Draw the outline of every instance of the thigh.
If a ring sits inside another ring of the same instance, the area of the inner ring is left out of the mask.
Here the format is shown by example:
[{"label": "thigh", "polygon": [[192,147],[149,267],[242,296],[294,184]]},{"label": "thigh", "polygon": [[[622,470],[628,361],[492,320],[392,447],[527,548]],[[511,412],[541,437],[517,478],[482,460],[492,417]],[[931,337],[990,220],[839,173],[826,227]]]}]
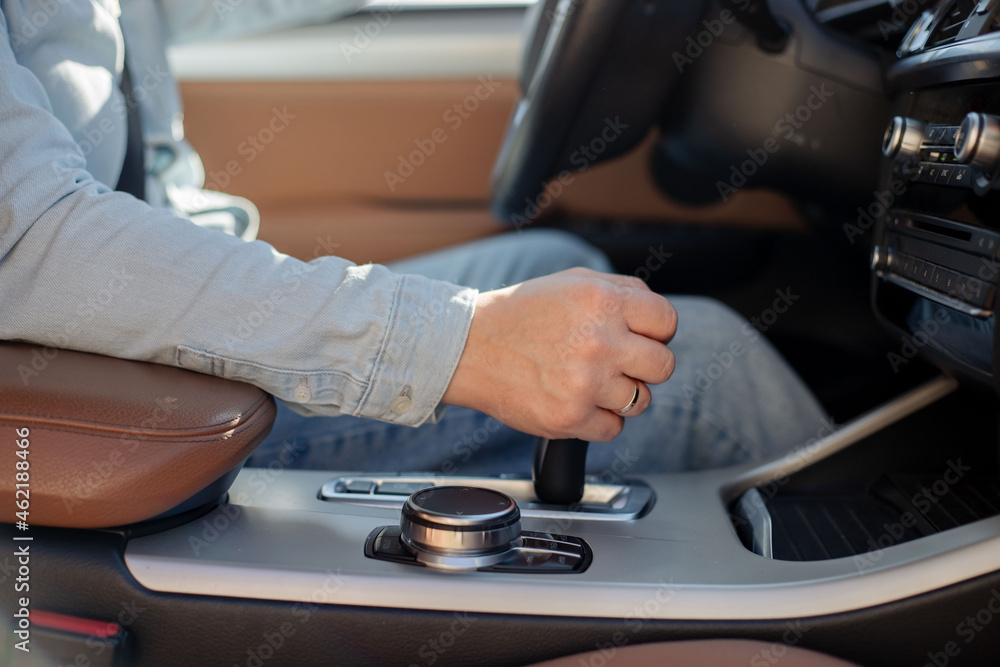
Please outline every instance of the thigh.
[{"label": "thigh", "polygon": [[611,443],[591,445],[587,471],[596,474],[622,474],[644,471],[668,472],[711,468],[770,459],[832,432],[833,425],[808,388],[763,335],[745,319],[717,301],[694,297],[671,297],[678,312],[678,331],[670,346],[676,357],[675,374],[666,383],[651,387],[652,401],[647,413],[626,421],[622,434]]},{"label": "thigh", "polygon": [[530,230],[522,232],[511,232],[443,250],[390,263],[389,268],[400,273],[413,273],[482,290],[491,290],[574,267],[584,267],[608,273],[613,269],[603,253],[571,233],[554,230]]},{"label": "thigh", "polygon": [[491,475],[506,472],[529,470],[534,438],[510,428],[482,413],[463,408],[450,407],[439,422],[414,428],[347,416],[335,417],[303,417],[279,402],[277,419],[270,435],[247,462],[249,466],[369,472],[427,472],[436,475]]}]

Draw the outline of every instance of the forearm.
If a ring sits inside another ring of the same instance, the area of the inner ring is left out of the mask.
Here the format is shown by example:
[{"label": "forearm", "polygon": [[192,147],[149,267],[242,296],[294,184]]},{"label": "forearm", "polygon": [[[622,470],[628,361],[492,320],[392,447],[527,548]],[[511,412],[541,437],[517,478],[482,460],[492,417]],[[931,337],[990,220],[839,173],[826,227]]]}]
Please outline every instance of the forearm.
[{"label": "forearm", "polygon": [[[30,73],[14,63],[6,44],[0,42],[0,304],[0,339],[18,339],[127,358],[175,365],[251,382],[310,413],[354,415],[416,425],[432,414],[446,388],[462,351],[474,308],[475,292],[425,278],[397,275],[380,266],[359,267],[338,258],[323,258],[307,264],[281,254],[263,242],[247,243],[202,228],[98,183],[85,169],[85,159],[69,133],[49,112],[43,90]],[[394,401],[401,396],[408,398],[409,410],[393,411]]]}]

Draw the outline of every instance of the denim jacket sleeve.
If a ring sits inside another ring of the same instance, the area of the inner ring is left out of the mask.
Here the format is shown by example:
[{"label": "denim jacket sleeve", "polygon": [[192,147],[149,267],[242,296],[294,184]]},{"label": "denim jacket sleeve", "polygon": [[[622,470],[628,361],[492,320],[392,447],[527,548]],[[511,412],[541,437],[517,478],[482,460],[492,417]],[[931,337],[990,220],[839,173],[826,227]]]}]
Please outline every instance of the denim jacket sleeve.
[{"label": "denim jacket sleeve", "polygon": [[[104,186],[87,171],[85,156],[67,128],[54,117],[48,97],[35,76],[15,61],[4,16],[0,12],[0,339],[29,341],[53,348],[65,348],[184,367],[255,384],[306,414],[346,414],[418,426],[434,414],[462,353],[474,310],[476,291],[416,276],[398,275],[379,265],[356,266],[343,259],[327,257],[305,263],[281,254],[264,242],[245,242],[199,226]],[[46,367],[18,368],[26,386]],[[48,349],[46,364],[59,364],[58,353]]]},{"label": "denim jacket sleeve", "polygon": [[353,13],[366,4],[364,0],[158,0],[161,18],[165,21],[168,42],[175,44],[201,40],[233,37],[306,23],[328,21]]}]

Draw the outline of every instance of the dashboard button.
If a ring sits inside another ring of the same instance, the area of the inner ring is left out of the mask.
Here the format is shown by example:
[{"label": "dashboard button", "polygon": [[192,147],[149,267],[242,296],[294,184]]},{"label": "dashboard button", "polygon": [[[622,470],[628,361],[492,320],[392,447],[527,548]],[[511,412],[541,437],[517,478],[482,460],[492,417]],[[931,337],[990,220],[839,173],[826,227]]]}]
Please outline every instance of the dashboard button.
[{"label": "dashboard button", "polygon": [[945,145],[954,146],[957,136],[959,130],[959,126],[949,126],[945,128],[942,140]]},{"label": "dashboard button", "polygon": [[932,286],[936,269],[934,264],[927,262],[921,262],[922,266],[917,276],[917,280],[922,284],[928,286]]},{"label": "dashboard button", "polygon": [[947,293],[954,289],[957,283],[958,273],[938,266],[934,271],[930,286],[939,291]]},{"label": "dashboard button", "polygon": [[948,185],[959,187],[967,187],[971,180],[969,167],[965,165],[952,165],[951,174]]},{"label": "dashboard button", "polygon": [[938,145],[942,143],[946,129],[944,126],[929,126],[925,135],[928,142],[933,145]]},{"label": "dashboard button", "polygon": [[950,179],[951,179],[953,167],[950,165],[943,165],[938,168],[938,173],[935,179],[935,183],[944,185],[949,183]]}]

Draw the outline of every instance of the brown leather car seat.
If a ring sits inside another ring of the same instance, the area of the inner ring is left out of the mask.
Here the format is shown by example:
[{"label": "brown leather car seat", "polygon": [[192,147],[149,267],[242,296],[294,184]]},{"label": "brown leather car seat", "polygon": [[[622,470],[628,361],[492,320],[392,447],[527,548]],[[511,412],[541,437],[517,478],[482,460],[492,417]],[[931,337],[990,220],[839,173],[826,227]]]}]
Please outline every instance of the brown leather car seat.
[{"label": "brown leather car seat", "polygon": [[175,510],[205,490],[221,496],[234,473],[270,431],[276,413],[273,399],[257,387],[170,367],[16,343],[0,343],[0,476],[0,504],[13,512],[4,521],[15,521],[16,501],[28,500],[28,524],[74,528],[98,528],[124,525],[147,520]]},{"label": "brown leather car seat", "polygon": [[654,643],[608,648],[603,650],[573,655],[535,664],[531,667],[732,667],[736,666],[765,667],[776,665],[783,667],[858,667],[853,663],[805,649],[779,643],[769,643],[761,641],[728,639],[713,639]]}]

